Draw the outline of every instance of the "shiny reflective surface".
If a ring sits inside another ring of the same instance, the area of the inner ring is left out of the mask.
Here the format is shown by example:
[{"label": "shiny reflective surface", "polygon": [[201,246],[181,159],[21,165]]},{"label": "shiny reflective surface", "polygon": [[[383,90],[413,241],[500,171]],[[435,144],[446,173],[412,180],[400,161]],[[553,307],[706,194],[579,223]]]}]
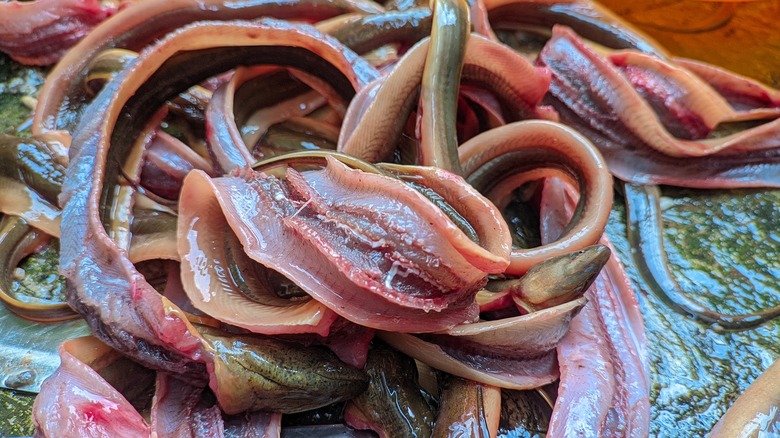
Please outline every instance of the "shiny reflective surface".
[{"label": "shiny reflective surface", "polygon": [[[780,240],[777,231],[780,227],[780,191],[723,191],[719,192],[664,190],[665,240],[676,278],[689,293],[724,312],[752,311],[774,303],[780,293],[776,279],[780,275],[776,262]],[[659,299],[644,292],[635,270],[628,262],[629,251],[625,239],[625,217],[619,204],[612,216],[608,231],[632,277],[640,286],[637,290],[651,341],[653,416],[651,435],[676,434],[696,436],[705,434],[730,404],[780,353],[776,340],[780,334],[780,324],[775,322],[754,330],[732,333],[717,333],[668,309]],[[780,58],[756,55],[742,49],[738,31],[733,40],[706,54],[723,58],[728,47],[736,45],[751,60],[747,65],[767,65]],[[762,1],[753,6],[740,5],[738,10],[749,7],[774,8],[778,2]],[[10,101],[8,90],[17,88],[0,88],[0,103]],[[25,429],[6,429],[6,423],[0,421],[0,433],[13,434]],[[770,32],[774,26],[753,25],[752,32]],[[21,95],[10,95],[15,106]],[[618,10],[629,2],[614,2]],[[722,33],[728,32],[728,26],[712,31]],[[0,405],[0,420],[6,411],[4,405]],[[8,337],[0,326],[0,340]],[[684,14],[670,14],[666,16],[682,18]],[[736,63],[733,67],[739,69],[747,64]],[[702,39],[712,43],[705,32]],[[723,7],[714,3],[706,8]],[[701,37],[682,36],[691,39]]]},{"label": "shiny reflective surface", "polygon": [[[711,191],[662,188],[661,206],[665,229],[663,237],[675,279],[689,296],[706,306],[727,314],[750,313],[780,303],[778,254],[780,250],[780,190],[731,190]],[[777,340],[780,335],[780,322],[775,320],[753,330],[719,333],[672,311],[644,287],[633,264],[626,263],[631,279],[640,286],[637,290],[645,321],[650,347],[652,382],[651,435],[704,436],[731,404],[780,354]],[[780,87],[780,59],[777,55],[780,39],[772,24],[780,14],[780,2],[768,0],[741,2],[711,2],[692,0],[669,2],[654,0],[631,2],[603,0],[604,4],[640,27],[676,55],[707,61],[762,81],[773,87]],[[630,255],[625,236],[625,218],[622,204],[616,206],[607,230],[622,260],[629,260]]]},{"label": "shiny reflective surface", "polygon": [[[635,285],[639,302],[642,309],[650,348],[651,390],[651,435],[705,436],[733,402],[780,354],[780,347],[776,341],[780,335],[780,322],[774,321],[752,330],[722,333],[673,311],[643,285],[637,270],[630,261],[630,250],[625,239],[625,215],[622,203],[617,203],[608,227],[608,232]],[[780,249],[780,240],[775,233],[780,227],[780,191],[715,191],[665,190],[662,205],[666,228],[664,237],[673,273],[683,289],[694,298],[722,312],[739,313],[754,311],[777,302],[780,290],[776,282],[767,281],[762,283],[761,279],[777,278],[776,255]]]},{"label": "shiny reflective surface", "polygon": [[[63,341],[72,337],[89,335],[89,330],[82,320],[51,324],[40,324],[23,320],[10,313],[5,307],[0,306],[0,388],[4,388],[37,393],[43,380],[59,366],[60,360],[56,352],[57,346]],[[0,433],[8,433],[4,428],[4,410],[0,410]]]}]

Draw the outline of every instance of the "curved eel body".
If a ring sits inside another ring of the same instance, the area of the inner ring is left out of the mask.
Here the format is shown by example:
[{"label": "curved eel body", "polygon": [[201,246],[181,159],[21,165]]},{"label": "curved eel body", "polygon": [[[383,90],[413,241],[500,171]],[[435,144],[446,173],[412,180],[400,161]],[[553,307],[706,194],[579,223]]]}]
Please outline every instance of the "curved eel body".
[{"label": "curved eel body", "polygon": [[85,105],[85,98],[78,91],[87,67],[93,59],[105,50],[113,48],[124,48],[138,51],[168,33],[189,23],[204,20],[218,20],[255,19],[261,17],[271,17],[315,21],[351,12],[372,13],[381,12],[381,8],[370,2],[343,0],[253,0],[249,1],[197,0],[173,0],[153,3],[136,2],[130,5],[126,10],[100,25],[68,52],[48,76],[39,96],[33,127],[33,133],[67,130],[73,130]]},{"label": "curved eel body", "polygon": [[[571,222],[562,235],[552,243],[528,250],[514,249],[511,256],[511,263],[507,273],[521,274],[550,257],[582,249],[597,242],[603,233],[609,214],[607,207],[612,205],[612,181],[605,163],[596,149],[583,137],[573,130],[546,121],[527,121],[503,126],[479,135],[461,146],[459,151],[464,172],[471,183],[484,192],[491,189],[479,180],[489,177],[491,181],[499,174],[514,174],[531,173],[530,180],[558,174],[554,170],[561,170],[579,185],[581,196]],[[525,181],[521,180],[513,188],[519,187]],[[496,163],[500,157],[503,163]],[[480,170],[484,165],[488,170]],[[506,157],[512,157],[511,163]]]},{"label": "curved eel body", "polygon": [[[178,309],[158,294],[136,270],[121,247],[108,236],[105,226],[110,222],[105,206],[111,204],[119,161],[108,157],[124,157],[133,145],[129,142],[147,125],[143,117],[119,117],[123,112],[133,114],[146,108],[154,108],[192,83],[232,67],[239,60],[251,56],[259,63],[272,60],[281,47],[297,55],[285,59],[302,67],[317,63],[328,72],[339,90],[347,94],[374,77],[373,70],[354,55],[334,47],[332,40],[326,39],[312,29],[268,20],[257,23],[230,23],[209,22],[193,25],[170,36],[153,48],[142,53],[130,69],[126,70],[106,87],[92,106],[95,113],[102,116],[84,120],[74,138],[73,156],[62,197],[66,206],[63,212],[63,226],[72,231],[63,237],[61,266],[70,288],[69,303],[87,318],[95,333],[107,342],[151,367],[202,379],[206,377],[203,362],[209,362],[209,356],[196,332],[182,316]],[[193,56],[207,62],[193,62],[201,70],[172,84],[166,81],[182,59],[192,62]],[[345,73],[341,73],[333,64],[340,65]],[[219,46],[232,49],[219,51]]]}]

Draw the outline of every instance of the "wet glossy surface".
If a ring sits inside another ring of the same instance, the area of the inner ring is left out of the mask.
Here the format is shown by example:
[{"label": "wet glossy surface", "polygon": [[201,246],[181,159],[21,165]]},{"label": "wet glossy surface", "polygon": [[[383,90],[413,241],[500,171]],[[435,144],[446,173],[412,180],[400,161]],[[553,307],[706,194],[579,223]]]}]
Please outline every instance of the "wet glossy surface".
[{"label": "wet glossy surface", "polygon": [[[780,247],[780,191],[688,191],[664,189],[665,241],[677,280],[690,295],[723,312],[751,312],[780,301],[778,254]],[[651,396],[653,400],[651,435],[703,436],[733,401],[780,353],[780,323],[774,322],[753,330],[733,333],[718,333],[668,309],[659,299],[638,287],[637,293],[644,315],[649,338],[652,376]],[[19,70],[8,73],[8,59],[0,56],[0,131],[11,132],[26,118],[20,97],[31,92],[41,79],[40,74]],[[777,85],[770,73],[780,71],[778,66],[763,68],[761,63],[780,62],[780,57],[760,56],[739,49],[739,40],[746,32],[719,27],[713,31],[722,37],[732,36],[719,50],[704,52],[711,60],[731,63],[735,69],[752,68],[760,78]],[[17,435],[32,433],[28,416],[32,399],[18,392],[0,391],[0,434]],[[622,204],[618,202],[609,223],[608,232],[632,279],[637,282],[638,276],[630,261],[630,254],[625,237],[625,218]],[[653,34],[674,50],[690,54],[685,47],[672,45],[667,41],[694,40],[711,45],[712,36],[702,32],[692,36],[661,37],[664,30]],[[767,17],[779,3],[771,1],[759,1],[738,8],[760,8]],[[728,59],[725,53],[733,46],[751,58],[747,63]],[[771,32],[775,27],[759,24],[751,26],[760,41],[762,32]],[[697,7],[722,8],[719,4],[687,1]],[[746,19],[739,12],[731,22],[738,25]],[[778,45],[765,44],[754,47],[777,50]],[[610,0],[618,8],[629,3]],[[666,16],[682,18],[685,14],[671,14],[666,10]],[[0,327],[0,340],[9,338]]]},{"label": "wet glossy surface", "polygon": [[[725,313],[753,312],[780,303],[780,265],[776,262],[780,248],[780,190],[697,191],[663,188],[661,205],[666,229],[664,239],[675,277],[686,293],[706,306]],[[704,436],[733,401],[780,355],[780,322],[775,321],[753,330],[729,333],[718,333],[667,309],[658,298],[638,289],[650,345],[653,403],[650,435]],[[780,12],[780,1],[725,2],[644,0],[639,2],[603,0],[604,4],[639,26],[675,54],[708,61],[760,80],[774,87],[779,85],[780,57],[775,55],[780,48],[780,39],[770,24]],[[623,208],[619,204],[613,213],[608,231],[623,260],[628,260],[629,253],[625,237]],[[636,269],[627,262],[628,271],[634,282],[638,279]]]},{"label": "wet glossy surface", "polygon": [[[8,312],[4,307],[0,307],[0,388],[10,388],[26,391],[37,392],[44,378],[49,375],[56,369],[60,362],[56,349],[60,342],[71,337],[88,335],[89,331],[85,324],[80,320],[54,324],[42,324],[25,321]],[[5,411],[0,409],[0,434],[8,432],[3,429]],[[1,394],[5,389],[0,389]]]},{"label": "wet glossy surface", "polygon": [[[650,434],[657,435],[704,436],[739,394],[780,355],[780,346],[776,341],[780,335],[780,322],[774,321],[752,330],[722,334],[671,310],[658,298],[642,288],[636,268],[629,261],[630,255],[625,236],[625,218],[622,204],[617,204],[608,228],[608,232],[635,285],[644,317],[650,349],[652,415]],[[702,303],[724,312],[742,313],[757,310],[780,301],[780,287],[770,279],[778,274],[777,255],[780,245],[776,232],[780,227],[780,191],[687,191],[667,189],[663,191],[662,205],[666,229],[664,237],[673,272],[684,290]]]}]

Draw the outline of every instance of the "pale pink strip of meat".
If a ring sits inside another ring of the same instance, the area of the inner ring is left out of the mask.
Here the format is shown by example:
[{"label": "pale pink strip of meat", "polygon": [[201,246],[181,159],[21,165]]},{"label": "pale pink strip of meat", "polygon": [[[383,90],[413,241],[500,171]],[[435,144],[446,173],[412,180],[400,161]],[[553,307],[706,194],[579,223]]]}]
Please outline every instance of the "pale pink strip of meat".
[{"label": "pale pink strip of meat", "polygon": [[[723,137],[699,140],[681,140],[671,135],[661,122],[658,116],[618,68],[592,50],[571,30],[557,25],[553,37],[543,49],[537,62],[550,68],[552,72],[552,80],[547,100],[560,114],[562,121],[588,137],[599,149],[606,160],[613,175],[625,181],[641,184],[663,184],[699,188],[780,187],[780,118]],[[745,99],[754,103],[763,95],[769,108],[740,107],[736,118],[747,117],[746,112],[772,114],[776,104],[767,90],[739,78],[699,67],[701,74],[707,73],[712,83],[719,80],[718,90],[731,84],[731,90],[745,90]],[[726,100],[731,103],[740,99],[730,95]]]},{"label": "pale pink strip of meat", "polygon": [[152,431],[141,416],[119,391],[114,388],[95,371],[72,353],[67,347],[80,340],[66,342],[59,347],[61,365],[54,374],[45,380],[33,406],[33,421],[38,432],[36,436],[51,437],[108,437],[131,436],[141,438],[150,436]]},{"label": "pale pink strip of meat", "polygon": [[[614,254],[586,294],[588,302],[573,322],[558,348],[558,356],[561,372],[559,391],[547,437],[647,437],[650,417],[649,380],[647,366],[646,339],[640,311],[634,294],[618,260]],[[576,195],[559,180],[547,179],[543,190],[541,210],[543,222],[542,237],[543,243],[557,237],[576,206]],[[602,243],[609,244],[604,236]]]}]

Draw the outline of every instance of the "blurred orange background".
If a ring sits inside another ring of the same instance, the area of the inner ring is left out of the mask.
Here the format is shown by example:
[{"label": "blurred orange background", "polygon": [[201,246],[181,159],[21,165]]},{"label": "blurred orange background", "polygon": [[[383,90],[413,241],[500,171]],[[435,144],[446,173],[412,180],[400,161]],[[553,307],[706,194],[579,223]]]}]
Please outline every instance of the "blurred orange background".
[{"label": "blurred orange background", "polygon": [[706,61],[755,78],[780,89],[780,33],[777,29],[780,22],[780,0],[739,1],[653,0],[628,1],[622,0],[602,0],[601,3],[626,19],[653,37],[675,55]]}]

